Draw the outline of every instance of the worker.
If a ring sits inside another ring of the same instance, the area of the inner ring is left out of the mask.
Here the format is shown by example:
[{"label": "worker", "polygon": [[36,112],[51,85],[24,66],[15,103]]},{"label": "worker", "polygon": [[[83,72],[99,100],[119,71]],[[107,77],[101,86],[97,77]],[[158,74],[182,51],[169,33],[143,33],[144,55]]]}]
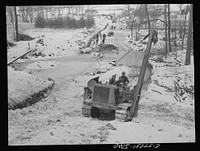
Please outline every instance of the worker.
[{"label": "worker", "polygon": [[96,45],[98,45],[99,35],[97,32],[96,37]]},{"label": "worker", "polygon": [[118,79],[119,83],[122,83],[123,85],[123,87],[128,85],[129,81],[125,74],[124,70],[122,73],[122,75],[119,79],[119,81]]},{"label": "worker", "polygon": [[116,84],[115,78],[116,80],[116,73],[114,76],[113,74],[110,80],[109,79],[109,84],[114,85]]},{"label": "worker", "polygon": [[107,34],[103,34],[103,38],[101,44],[103,45],[105,43],[106,35]]}]

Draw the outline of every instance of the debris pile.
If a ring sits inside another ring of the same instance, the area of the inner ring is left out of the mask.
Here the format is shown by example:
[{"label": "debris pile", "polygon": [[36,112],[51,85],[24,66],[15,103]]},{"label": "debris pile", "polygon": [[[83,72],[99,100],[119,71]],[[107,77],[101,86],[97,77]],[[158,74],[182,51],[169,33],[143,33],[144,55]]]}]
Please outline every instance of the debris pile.
[{"label": "debris pile", "polygon": [[100,45],[99,47],[99,51],[104,51],[109,50],[110,51],[114,50],[118,50],[118,47],[117,47],[112,44],[103,44],[105,45]]},{"label": "debris pile", "polygon": [[[194,82],[193,67],[191,66],[185,66],[178,62],[172,57],[168,57],[168,58],[164,60],[164,59],[157,61],[154,60],[152,63],[154,67],[154,75],[152,76],[152,80],[153,84],[154,84],[165,89],[166,92],[171,92],[176,102],[185,103],[185,104],[194,105]],[[165,92],[162,92],[159,90],[158,91],[162,94]],[[152,60],[151,58],[150,63]],[[162,71],[165,70],[165,72]]]},{"label": "debris pile", "polygon": [[194,99],[194,85],[192,85],[192,83],[191,76],[187,74],[186,73],[183,80],[181,77],[177,77],[175,81],[174,82],[174,90],[175,94],[174,97],[178,103],[179,102],[190,101],[191,105],[193,102],[191,102],[191,99]]},{"label": "debris pile", "polygon": [[114,32],[112,31],[108,32],[108,35],[106,36],[110,36],[108,37],[113,36],[114,36]]}]

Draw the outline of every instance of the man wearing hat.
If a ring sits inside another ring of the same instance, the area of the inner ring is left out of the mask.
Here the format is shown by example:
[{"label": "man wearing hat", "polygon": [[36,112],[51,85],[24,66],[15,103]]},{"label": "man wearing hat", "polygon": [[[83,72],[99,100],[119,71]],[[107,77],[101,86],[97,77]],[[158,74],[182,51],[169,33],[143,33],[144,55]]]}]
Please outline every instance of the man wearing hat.
[{"label": "man wearing hat", "polygon": [[119,77],[119,81],[118,82],[123,84],[123,87],[128,85],[129,81],[126,75],[125,76],[125,72],[123,70],[122,75],[123,76]]}]

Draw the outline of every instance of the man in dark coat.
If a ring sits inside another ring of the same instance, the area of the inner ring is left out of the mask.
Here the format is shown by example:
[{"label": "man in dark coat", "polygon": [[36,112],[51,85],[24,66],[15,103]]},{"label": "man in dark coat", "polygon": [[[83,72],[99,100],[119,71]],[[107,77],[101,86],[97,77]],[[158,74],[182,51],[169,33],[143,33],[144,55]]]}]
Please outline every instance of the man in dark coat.
[{"label": "man in dark coat", "polygon": [[119,83],[122,83],[124,85],[122,86],[127,86],[129,82],[128,78],[125,76],[125,72],[123,70],[122,75],[119,79]]},{"label": "man in dark coat", "polygon": [[101,42],[102,46],[105,42],[106,36],[106,34],[103,34],[102,44]]}]

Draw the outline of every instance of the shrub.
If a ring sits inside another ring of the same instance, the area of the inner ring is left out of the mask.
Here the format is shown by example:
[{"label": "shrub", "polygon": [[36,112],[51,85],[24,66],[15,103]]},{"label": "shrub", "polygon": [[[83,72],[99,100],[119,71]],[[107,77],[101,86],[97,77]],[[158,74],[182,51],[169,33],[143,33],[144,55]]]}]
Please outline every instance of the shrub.
[{"label": "shrub", "polygon": [[76,28],[77,26],[77,20],[73,19],[69,19],[71,20],[68,20],[67,25],[69,28]]},{"label": "shrub", "polygon": [[61,17],[59,17],[54,20],[54,24],[56,28],[61,28],[65,27],[65,22],[63,18]]},{"label": "shrub", "polygon": [[55,28],[54,24],[54,20],[50,19],[52,20],[47,20],[46,23],[46,27],[51,28]]},{"label": "shrub", "polygon": [[88,17],[86,20],[86,27],[89,28],[93,27],[95,24],[94,18],[92,17]]},{"label": "shrub", "polygon": [[90,28],[94,26],[95,24],[94,18],[93,17],[89,17],[85,20],[82,16],[79,20],[73,19],[72,19],[69,17],[64,18],[60,17],[54,19],[46,20],[39,15],[37,17],[36,16],[35,27],[42,28],[46,27],[51,28],[67,28],[65,27],[72,28],[81,28],[85,27]]},{"label": "shrub", "polygon": [[108,33],[108,36],[113,36],[114,34],[114,32],[112,31]]},{"label": "shrub", "polygon": [[46,22],[44,18],[39,15],[38,15],[35,20],[35,27],[38,28],[44,28],[46,26]]},{"label": "shrub", "polygon": [[78,25],[77,26],[78,28],[82,28],[86,26],[86,22],[82,16],[78,21],[77,23]]}]

